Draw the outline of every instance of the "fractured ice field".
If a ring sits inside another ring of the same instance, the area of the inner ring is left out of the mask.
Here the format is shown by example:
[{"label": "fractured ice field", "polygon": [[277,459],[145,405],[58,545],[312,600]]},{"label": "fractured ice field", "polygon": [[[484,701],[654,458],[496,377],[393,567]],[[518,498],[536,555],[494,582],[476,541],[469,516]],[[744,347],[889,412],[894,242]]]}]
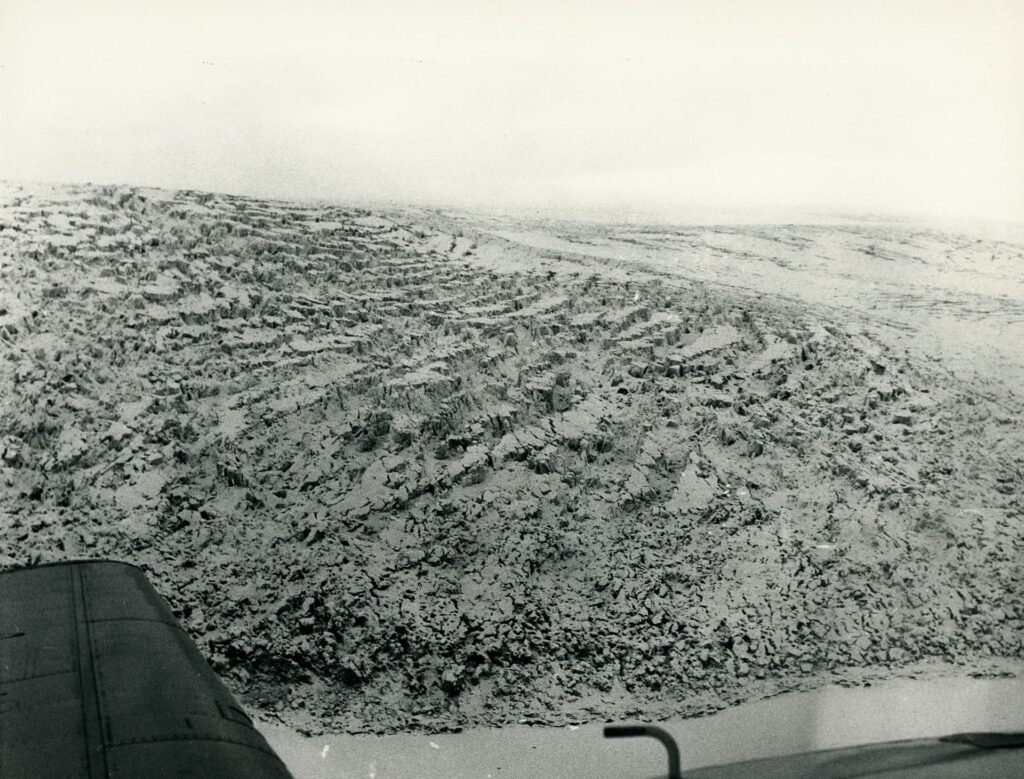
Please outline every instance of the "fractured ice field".
[{"label": "fractured ice field", "polygon": [[1022,406],[1024,242],[897,223],[664,228],[534,223],[408,208],[381,211],[152,188],[7,185],[0,193],[0,567],[86,557],[125,559],[144,568],[214,667],[248,704],[308,730],[374,732],[699,713],[815,680],[853,679],[866,668],[895,673],[932,664],[988,669],[1022,655]]}]

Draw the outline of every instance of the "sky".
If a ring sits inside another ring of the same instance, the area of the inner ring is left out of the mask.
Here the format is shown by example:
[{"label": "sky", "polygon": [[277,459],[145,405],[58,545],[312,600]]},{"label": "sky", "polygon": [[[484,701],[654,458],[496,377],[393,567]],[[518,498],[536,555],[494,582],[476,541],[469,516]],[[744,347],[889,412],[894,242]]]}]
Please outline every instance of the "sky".
[{"label": "sky", "polygon": [[0,179],[134,184],[283,197],[536,211],[683,216],[696,210],[839,211],[1024,221],[1024,2],[782,0],[465,2],[232,1],[0,0]]}]

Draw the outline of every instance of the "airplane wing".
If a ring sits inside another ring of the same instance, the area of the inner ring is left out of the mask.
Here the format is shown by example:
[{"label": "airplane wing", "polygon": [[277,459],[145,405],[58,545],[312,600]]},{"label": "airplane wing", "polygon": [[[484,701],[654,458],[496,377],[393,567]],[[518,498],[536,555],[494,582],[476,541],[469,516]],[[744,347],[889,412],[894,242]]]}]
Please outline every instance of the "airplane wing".
[{"label": "airplane wing", "polygon": [[291,775],[214,672],[140,569],[118,562],[84,561],[49,565],[0,573],[0,776],[9,777],[197,777],[277,779]]}]

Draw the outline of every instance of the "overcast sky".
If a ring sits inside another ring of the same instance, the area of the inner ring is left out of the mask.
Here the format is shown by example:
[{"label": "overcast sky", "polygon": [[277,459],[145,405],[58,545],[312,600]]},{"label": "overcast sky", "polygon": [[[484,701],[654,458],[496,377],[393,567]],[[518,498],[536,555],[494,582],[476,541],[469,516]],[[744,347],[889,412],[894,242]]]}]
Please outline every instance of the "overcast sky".
[{"label": "overcast sky", "polygon": [[682,215],[689,209],[831,209],[1024,219],[1024,2],[927,2],[742,1],[547,0],[543,2],[199,1],[195,2],[0,0],[0,179],[134,183],[265,195],[568,210],[579,208]]}]

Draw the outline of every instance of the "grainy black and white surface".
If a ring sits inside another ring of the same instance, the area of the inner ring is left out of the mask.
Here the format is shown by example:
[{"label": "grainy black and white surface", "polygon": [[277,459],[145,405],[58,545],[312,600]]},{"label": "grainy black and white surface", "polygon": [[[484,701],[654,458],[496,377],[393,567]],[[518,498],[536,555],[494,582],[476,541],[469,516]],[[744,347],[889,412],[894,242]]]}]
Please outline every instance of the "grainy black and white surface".
[{"label": "grainy black and white surface", "polygon": [[[782,689],[856,678],[867,669],[895,674],[961,665],[996,673],[1022,654],[1021,339],[978,338],[989,327],[1017,333],[1024,296],[1024,243],[902,222],[656,229],[536,222],[411,209],[382,212],[194,192],[120,187],[7,185],[0,208],[0,564],[6,567],[77,557],[113,557],[142,565],[216,668],[248,705],[309,730],[394,732],[522,722],[552,723],[706,712]],[[913,284],[908,267],[926,270],[928,283]]]},{"label": "grainy black and white surface", "polygon": [[604,722],[659,721],[681,740],[684,768],[869,742],[1024,727],[1024,424],[1024,3],[909,0],[859,3],[569,0],[423,3],[1,0],[0,22],[0,572],[57,560],[113,558],[140,565],[218,675],[300,777],[654,775],[663,762],[635,763],[643,747],[599,743]]}]

